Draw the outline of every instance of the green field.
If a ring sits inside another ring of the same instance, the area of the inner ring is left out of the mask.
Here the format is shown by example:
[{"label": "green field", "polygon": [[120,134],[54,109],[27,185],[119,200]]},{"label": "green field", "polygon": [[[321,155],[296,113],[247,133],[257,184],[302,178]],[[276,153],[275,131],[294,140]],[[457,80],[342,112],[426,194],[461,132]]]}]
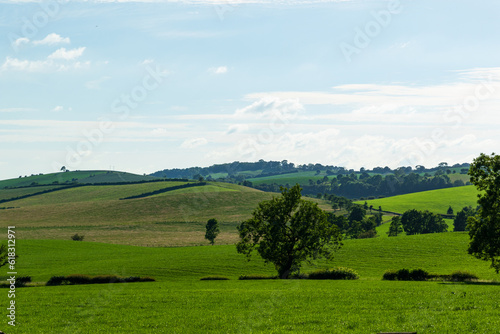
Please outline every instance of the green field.
[{"label": "green field", "polygon": [[[382,273],[387,269],[412,268],[420,267],[432,272],[447,273],[459,269],[467,269],[486,279],[499,278],[486,264],[466,254],[467,235],[463,233],[438,234],[358,240],[347,240],[332,265],[321,262],[305,267],[305,271],[332,266],[349,266],[361,275],[360,281],[265,280],[261,281],[237,281],[240,274],[274,274],[274,269],[257,258],[249,262],[236,252],[234,245],[172,248],[150,248],[82,242],[49,240],[21,240],[18,244],[18,275],[31,275],[36,282],[43,282],[53,275],[65,275],[73,273],[154,276],[158,282],[98,285],[19,288],[17,292],[17,328],[12,333],[46,332],[55,333],[125,333],[132,325],[135,333],[235,333],[292,332],[377,333],[381,331],[416,331],[420,333],[490,333],[500,326],[497,284],[459,284],[435,282],[381,282]],[[198,281],[206,275],[223,275],[229,277],[230,281]]]},{"label": "green field", "polygon": [[[302,267],[303,272],[336,266],[349,267],[358,272],[361,278],[356,281],[275,280],[239,281],[239,275],[276,275],[274,268],[255,255],[249,263],[233,246],[238,239],[236,225],[249,217],[259,202],[278,195],[232,184],[211,182],[192,188],[179,189],[143,198],[124,200],[119,199],[187,183],[180,181],[164,181],[151,183],[76,187],[4,203],[15,208],[0,211],[1,226],[15,226],[18,276],[31,276],[34,284],[16,291],[16,328],[0,328],[7,333],[180,333],[374,333],[396,331],[416,331],[420,333],[491,333],[500,328],[498,278],[487,262],[478,260],[467,254],[468,233],[449,233],[387,237],[389,216],[384,217],[385,223],[377,228],[379,238],[347,240],[331,264],[321,259]],[[476,200],[477,193],[473,187],[457,187],[436,191],[379,199],[383,209],[397,212],[408,207],[436,210]],[[481,281],[472,283],[382,281],[381,277],[387,269],[420,268],[432,273],[447,274],[457,270],[466,270],[477,274]],[[72,274],[136,276],[153,276],[157,282],[47,287],[43,285],[51,276]],[[214,217],[219,219],[221,231],[213,247],[204,238],[206,220]],[[29,193],[31,188],[0,189],[0,196],[7,197],[15,193]],[[201,276],[224,275],[228,281],[200,281]],[[83,242],[69,240],[74,233],[86,236]],[[8,278],[4,266],[0,274],[0,281]],[[329,206],[326,202],[315,200],[326,210]],[[1,307],[7,307],[8,298],[2,298]]]},{"label": "green field", "polygon": [[[469,206],[476,207],[478,191],[474,186],[465,186],[463,187],[456,187],[408,194],[372,200],[366,200],[368,206],[373,205],[377,210],[380,205],[382,210],[401,213],[411,209],[428,210],[435,213],[446,214],[450,205],[456,213],[464,207]],[[358,204],[363,204],[365,201],[357,201]]]},{"label": "green field", "polygon": [[251,178],[247,180],[250,181],[255,185],[264,184],[264,183],[269,184],[275,183],[282,184],[289,184],[292,186],[296,184],[304,185],[308,185],[311,178],[314,182],[320,179],[323,179],[326,174],[324,173],[318,175],[313,171],[309,171],[307,172],[302,172],[283,174],[272,176],[261,177]]}]

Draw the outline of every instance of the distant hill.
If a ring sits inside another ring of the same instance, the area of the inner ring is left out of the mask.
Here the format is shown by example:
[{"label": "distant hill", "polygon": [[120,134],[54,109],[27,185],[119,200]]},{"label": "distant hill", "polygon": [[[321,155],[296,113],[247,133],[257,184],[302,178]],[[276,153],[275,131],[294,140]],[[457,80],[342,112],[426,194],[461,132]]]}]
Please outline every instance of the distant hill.
[{"label": "distant hill", "polygon": [[[475,208],[477,205],[477,200],[478,190],[473,186],[466,186],[462,187],[458,187],[414,193],[390,197],[370,200],[366,200],[368,206],[373,205],[374,210],[381,206],[382,210],[394,212],[401,214],[410,209],[427,210],[440,214],[446,214],[450,205],[455,214],[467,206],[471,206]],[[365,200],[354,202],[358,204],[364,204]]]},{"label": "distant hill", "polygon": [[11,188],[35,186],[46,185],[56,185],[74,183],[83,184],[106,183],[133,182],[158,180],[158,178],[146,175],[139,175],[125,172],[100,170],[91,170],[89,171],[72,171],[44,174],[39,174],[0,181],[0,189],[5,188]]},{"label": "distant hill", "polygon": [[167,169],[150,174],[157,177],[200,179],[221,181],[239,184],[270,192],[278,192],[282,186],[289,187],[299,183],[303,189],[303,194],[316,196],[320,194],[333,194],[353,199],[371,196],[391,196],[429,190],[463,186],[469,184],[468,170],[469,164],[467,163],[450,166],[443,162],[436,167],[428,168],[417,166],[417,168],[401,167],[394,169],[387,167],[376,167],[372,169],[361,168],[357,171],[338,166],[315,164],[296,165],[285,160],[281,161],[268,161],[260,160],[256,162],[235,162],[204,167],[194,167],[182,169]]},{"label": "distant hill", "polygon": [[[183,181],[179,180],[123,184],[59,186],[46,186],[6,189],[0,189],[0,199],[31,192],[31,196],[6,202],[0,204],[0,225],[5,226],[16,226],[16,231],[24,239],[68,239],[76,233],[84,235],[86,241],[90,241],[147,246],[171,246],[202,245],[207,243],[203,238],[205,225],[208,219],[217,218],[221,225],[221,234],[216,243],[234,243],[237,239],[236,225],[241,221],[249,218],[259,202],[270,199],[278,194],[263,192],[255,189],[228,183]],[[322,201],[313,200],[322,204],[322,209],[330,209],[329,205]],[[140,195],[139,199],[123,199]],[[35,193],[39,190],[50,190],[43,193]]]}]

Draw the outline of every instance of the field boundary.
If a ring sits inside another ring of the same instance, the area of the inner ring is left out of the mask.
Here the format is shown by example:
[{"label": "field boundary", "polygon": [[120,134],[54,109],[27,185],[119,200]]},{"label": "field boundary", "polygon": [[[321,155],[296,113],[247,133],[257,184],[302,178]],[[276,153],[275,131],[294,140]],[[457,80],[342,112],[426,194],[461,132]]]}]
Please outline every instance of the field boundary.
[{"label": "field boundary", "polygon": [[120,198],[120,200],[124,200],[142,198],[151,196],[171,191],[181,189],[196,187],[200,187],[208,184],[205,182],[200,182],[198,183],[189,183],[181,185],[163,188],[155,191],[140,194],[123,198]]}]

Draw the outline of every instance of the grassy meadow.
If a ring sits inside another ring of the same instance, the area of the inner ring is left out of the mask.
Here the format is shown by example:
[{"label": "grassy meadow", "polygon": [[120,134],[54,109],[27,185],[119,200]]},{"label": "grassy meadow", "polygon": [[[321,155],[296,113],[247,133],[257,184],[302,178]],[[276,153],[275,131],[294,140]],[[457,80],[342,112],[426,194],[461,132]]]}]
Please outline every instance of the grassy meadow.
[{"label": "grassy meadow", "polygon": [[[435,213],[446,214],[450,205],[453,209],[455,214],[464,207],[468,206],[477,207],[477,196],[479,193],[474,186],[464,186],[462,187],[455,187],[408,194],[390,197],[371,200],[366,200],[368,206],[372,205],[376,209],[381,206],[382,210],[401,213],[411,209],[428,210]],[[366,201],[357,201],[358,204],[362,204]]]},{"label": "grassy meadow", "polygon": [[[47,193],[4,203],[14,209],[1,210],[0,223],[4,226],[16,226],[17,276],[31,276],[33,283],[16,291],[16,328],[2,326],[5,333],[185,333],[373,333],[397,331],[416,331],[420,333],[491,333],[500,327],[498,277],[486,262],[478,260],[467,254],[468,233],[449,233],[387,237],[388,223],[378,226],[378,238],[345,241],[332,263],[320,260],[303,265],[302,272],[339,266],[353,268],[361,277],[355,281],[307,280],[237,280],[240,275],[276,275],[274,268],[254,254],[250,262],[236,252],[237,224],[250,216],[259,202],[278,195],[232,184],[210,182],[203,186],[174,190],[143,198],[124,200],[119,199],[186,183],[181,180],[138,184],[85,186]],[[480,282],[466,283],[381,281],[382,275],[387,269],[420,268],[432,273],[447,274],[457,270],[467,270],[479,276]],[[43,286],[51,277],[71,274],[155,277],[156,282],[82,285]],[[440,209],[478,195],[469,187],[445,189],[453,192],[437,194],[417,194],[419,208]],[[204,237],[206,220],[214,217],[219,220],[221,231],[213,247]],[[381,203],[383,209],[397,212],[408,199],[403,196],[381,199],[392,202]],[[15,194],[29,194],[31,188],[0,189],[1,199]],[[229,281],[200,281],[205,276],[225,276]],[[76,233],[85,236],[84,241],[73,241],[69,238]],[[0,274],[0,281],[8,278],[4,266]],[[8,299],[2,297],[0,307],[7,307]],[[314,199],[326,210],[330,205]]]}]

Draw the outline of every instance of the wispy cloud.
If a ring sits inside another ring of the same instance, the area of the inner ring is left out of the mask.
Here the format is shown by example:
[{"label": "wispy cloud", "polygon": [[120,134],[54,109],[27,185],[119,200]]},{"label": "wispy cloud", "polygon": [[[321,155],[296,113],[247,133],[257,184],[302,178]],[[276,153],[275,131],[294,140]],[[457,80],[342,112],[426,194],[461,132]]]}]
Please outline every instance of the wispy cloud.
[{"label": "wispy cloud", "polygon": [[55,51],[55,52],[48,56],[48,59],[57,59],[72,60],[78,58],[82,55],[86,48],[87,47],[81,47],[73,49],[67,50],[65,49],[67,48],[61,48]]},{"label": "wispy cloud", "polygon": [[68,44],[70,43],[70,39],[71,38],[67,37],[64,38],[59,35],[55,33],[52,33],[47,35],[44,39],[40,40],[33,41],[34,46],[35,45],[51,45],[64,44]]},{"label": "wispy cloud", "polygon": [[227,66],[221,66],[217,67],[211,67],[208,71],[209,73],[217,75],[222,74],[224,74],[228,72],[228,70]]}]

